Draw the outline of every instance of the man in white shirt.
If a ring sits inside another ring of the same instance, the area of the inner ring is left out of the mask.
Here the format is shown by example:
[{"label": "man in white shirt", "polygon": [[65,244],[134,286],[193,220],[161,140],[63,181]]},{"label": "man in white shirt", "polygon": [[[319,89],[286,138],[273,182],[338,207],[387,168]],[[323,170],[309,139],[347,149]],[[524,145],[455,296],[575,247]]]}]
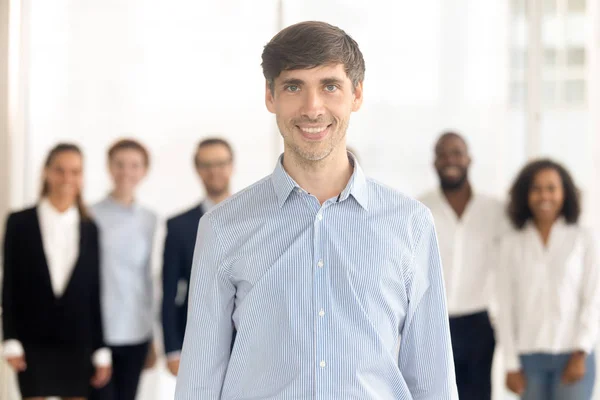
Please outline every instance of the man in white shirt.
[{"label": "man in white shirt", "polygon": [[438,235],[444,273],[458,391],[460,400],[491,400],[491,369],[495,345],[494,334],[488,313],[491,301],[491,276],[496,260],[495,254],[499,235],[509,227],[501,201],[473,192],[468,176],[471,160],[466,142],[458,133],[446,132],[439,139],[435,147],[435,167],[440,180],[440,187],[419,199],[432,211]]}]

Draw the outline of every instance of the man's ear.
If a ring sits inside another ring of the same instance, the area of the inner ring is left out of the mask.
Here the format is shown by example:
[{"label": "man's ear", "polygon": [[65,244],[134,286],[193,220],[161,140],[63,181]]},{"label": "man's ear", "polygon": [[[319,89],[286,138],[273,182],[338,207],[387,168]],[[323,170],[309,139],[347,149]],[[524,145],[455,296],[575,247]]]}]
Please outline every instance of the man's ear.
[{"label": "man's ear", "polygon": [[354,91],[354,98],[352,107],[352,111],[356,112],[360,109],[363,101],[363,82],[361,81],[355,86]]},{"label": "man's ear", "polygon": [[265,89],[265,103],[267,108],[269,112],[274,113],[275,113],[274,93],[271,89],[271,84],[267,81],[266,80]]}]

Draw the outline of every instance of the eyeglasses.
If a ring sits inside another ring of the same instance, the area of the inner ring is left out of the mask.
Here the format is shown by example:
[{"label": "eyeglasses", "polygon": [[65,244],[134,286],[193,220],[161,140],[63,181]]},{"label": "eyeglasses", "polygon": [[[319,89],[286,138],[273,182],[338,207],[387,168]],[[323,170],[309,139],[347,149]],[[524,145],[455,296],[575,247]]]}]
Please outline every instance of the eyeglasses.
[{"label": "eyeglasses", "polygon": [[229,166],[233,160],[229,159],[227,160],[218,161],[212,162],[198,162],[197,165],[198,169],[205,170],[211,169],[213,168],[218,169],[222,169]]}]

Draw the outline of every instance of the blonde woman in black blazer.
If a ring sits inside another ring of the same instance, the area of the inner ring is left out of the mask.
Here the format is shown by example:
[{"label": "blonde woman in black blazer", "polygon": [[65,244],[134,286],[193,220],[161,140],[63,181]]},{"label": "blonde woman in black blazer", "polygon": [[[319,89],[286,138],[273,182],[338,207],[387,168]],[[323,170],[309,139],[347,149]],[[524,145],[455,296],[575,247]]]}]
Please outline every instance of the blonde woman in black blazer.
[{"label": "blonde woman in black blazer", "polygon": [[42,197],[36,207],[11,214],[7,221],[4,248],[4,277],[2,294],[3,310],[3,355],[17,373],[23,399],[41,399],[52,396],[71,400],[87,398],[90,382],[97,387],[105,385],[110,378],[111,352],[105,348],[100,314],[98,236],[97,228],[87,216],[81,202],[82,166],[82,153],[76,145],[59,144],[49,154],[45,164]]}]

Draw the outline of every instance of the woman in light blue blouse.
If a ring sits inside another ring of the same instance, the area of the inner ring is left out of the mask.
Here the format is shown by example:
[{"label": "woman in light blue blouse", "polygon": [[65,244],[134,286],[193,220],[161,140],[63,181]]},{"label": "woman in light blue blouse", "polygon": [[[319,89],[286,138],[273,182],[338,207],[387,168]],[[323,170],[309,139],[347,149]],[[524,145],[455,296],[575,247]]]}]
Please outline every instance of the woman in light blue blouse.
[{"label": "woman in light blue blouse", "polygon": [[136,188],[146,175],[149,165],[149,155],[145,147],[135,140],[125,139],[114,143],[108,152],[108,165],[114,188],[106,198],[92,207],[92,213],[100,231],[101,258],[101,300],[106,343],[110,346],[113,356],[113,376],[111,382],[101,390],[94,390],[90,399],[101,400],[134,400],[136,394],[141,373],[145,365],[152,366],[155,358],[152,345],[153,311],[153,297],[151,271],[151,255],[157,219],[155,214],[138,203],[135,194]]}]

